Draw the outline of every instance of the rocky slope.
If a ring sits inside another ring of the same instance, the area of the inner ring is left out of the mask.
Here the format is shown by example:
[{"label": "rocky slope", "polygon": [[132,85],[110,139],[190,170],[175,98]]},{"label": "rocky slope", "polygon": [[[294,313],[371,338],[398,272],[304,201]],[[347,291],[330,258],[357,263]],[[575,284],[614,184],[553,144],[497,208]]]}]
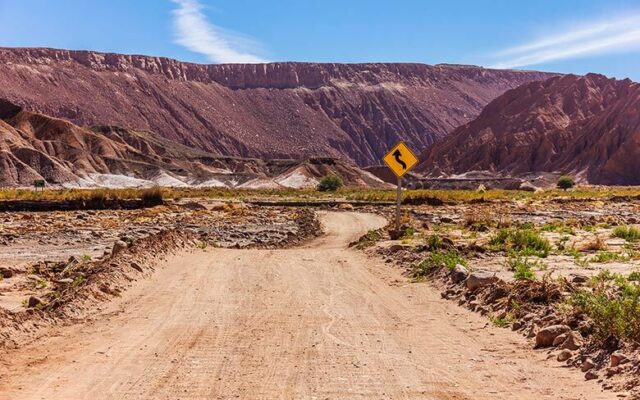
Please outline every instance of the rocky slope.
[{"label": "rocky slope", "polygon": [[532,82],[507,92],[490,103],[475,120],[457,129],[441,142],[426,150],[422,157],[423,161],[418,170],[433,176],[444,174],[457,174],[475,170],[492,171],[510,175],[517,174],[552,172],[576,174],[582,180],[599,184],[640,184],[640,114],[640,84],[627,80],[617,80],[594,74],[581,77],[572,75],[551,78],[542,82]]},{"label": "rocky slope", "polygon": [[340,175],[348,185],[374,186],[384,186],[383,181],[347,162],[330,158],[311,158],[299,160],[266,160],[219,156],[176,143],[147,131],[141,131],[109,126],[97,126],[91,129],[83,128],[68,121],[24,110],[11,102],[0,100],[0,186],[31,186],[34,180],[44,179],[49,185],[73,187],[91,187],[96,186],[119,187],[160,185],[165,186],[200,186],[262,188],[292,187],[297,188],[315,186],[321,177],[330,174]]},{"label": "rocky slope", "polygon": [[198,149],[223,155],[268,158],[300,158],[305,156],[342,157],[362,165],[377,164],[390,145],[402,139],[419,151],[456,127],[474,118],[487,103],[505,91],[530,81],[549,78],[545,73],[490,70],[471,66],[404,64],[342,64],[280,63],[253,65],[197,65],[164,58],[46,49],[0,49],[0,96],[33,111],[67,119],[80,126],[113,125],[155,132],[164,137]]}]

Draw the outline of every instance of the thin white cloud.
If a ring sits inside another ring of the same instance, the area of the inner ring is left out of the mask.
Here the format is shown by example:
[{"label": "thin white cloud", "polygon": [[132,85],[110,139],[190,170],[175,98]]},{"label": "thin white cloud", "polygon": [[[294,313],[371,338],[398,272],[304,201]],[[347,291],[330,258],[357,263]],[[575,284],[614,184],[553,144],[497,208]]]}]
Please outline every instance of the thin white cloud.
[{"label": "thin white cloud", "polygon": [[505,49],[492,54],[501,61],[494,64],[494,68],[513,68],[543,64],[547,62],[612,53],[617,53],[640,50],[640,14],[633,15],[596,21],[579,26],[565,29],[561,31],[521,45]]},{"label": "thin white cloud", "polygon": [[198,0],[171,0],[179,6],[173,11],[175,34],[175,42],[194,52],[205,55],[210,62],[221,63],[262,63],[268,61],[254,54],[255,43],[245,37],[220,28],[208,22],[202,10],[202,6]]}]

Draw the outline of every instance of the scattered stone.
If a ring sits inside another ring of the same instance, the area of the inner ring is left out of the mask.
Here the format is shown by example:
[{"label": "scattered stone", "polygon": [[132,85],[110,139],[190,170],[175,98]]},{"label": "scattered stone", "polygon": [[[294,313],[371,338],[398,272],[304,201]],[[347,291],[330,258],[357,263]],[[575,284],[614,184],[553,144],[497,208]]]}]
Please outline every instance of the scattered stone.
[{"label": "scattered stone", "polygon": [[567,338],[568,337],[567,334],[561,334],[554,339],[552,346],[555,347],[559,346],[564,343],[564,342]]},{"label": "scattered stone", "polygon": [[616,367],[629,361],[628,357],[622,353],[620,352],[615,352],[611,355],[610,360],[610,366],[612,367]]},{"label": "scattered stone", "polygon": [[461,264],[457,264],[454,268],[451,273],[451,278],[452,282],[457,284],[466,280],[469,275],[469,273],[467,269],[462,265]]},{"label": "scattered stone", "polygon": [[573,355],[571,351],[566,349],[564,349],[558,354],[557,359],[558,362],[563,362],[569,360]]},{"label": "scattered stone", "polygon": [[570,277],[570,281],[575,284],[581,284],[586,283],[589,279],[589,277],[583,274],[580,274],[574,273],[569,275]]},{"label": "scattered stone", "polygon": [[598,379],[599,377],[599,375],[595,372],[590,370],[586,372],[585,377],[586,380],[591,380]]},{"label": "scattered stone", "polygon": [[566,334],[566,340],[564,340],[560,346],[561,349],[576,350],[577,350],[582,346],[583,342],[582,338],[579,333],[575,332],[570,332]]},{"label": "scattered stone", "polygon": [[30,296],[28,299],[27,303],[27,307],[29,308],[33,308],[38,306],[38,305],[42,304],[42,300],[35,296]]},{"label": "scattered stone", "polygon": [[555,339],[561,334],[566,333],[570,331],[570,327],[563,325],[553,325],[546,327],[537,332],[536,337],[536,348],[544,347],[548,347],[552,345]]},{"label": "scattered stone", "polygon": [[143,272],[143,268],[137,263],[135,262],[130,263],[131,267],[140,272]]},{"label": "scattered stone", "polygon": [[595,365],[592,359],[588,358],[582,363],[581,367],[581,371],[584,372],[586,372],[590,370],[595,367]]},{"label": "scattered stone", "polygon": [[121,240],[118,240],[114,243],[111,254],[114,256],[118,254],[122,251],[126,249],[128,247],[127,243]]},{"label": "scattered stone", "polygon": [[11,269],[2,267],[1,269],[0,267],[0,276],[3,278],[9,278],[13,277],[14,274],[12,270]]},{"label": "scattered stone", "polygon": [[498,277],[496,277],[494,273],[486,271],[474,271],[469,274],[466,280],[466,286],[470,291],[474,291],[480,288],[488,285],[497,281],[498,281]]}]

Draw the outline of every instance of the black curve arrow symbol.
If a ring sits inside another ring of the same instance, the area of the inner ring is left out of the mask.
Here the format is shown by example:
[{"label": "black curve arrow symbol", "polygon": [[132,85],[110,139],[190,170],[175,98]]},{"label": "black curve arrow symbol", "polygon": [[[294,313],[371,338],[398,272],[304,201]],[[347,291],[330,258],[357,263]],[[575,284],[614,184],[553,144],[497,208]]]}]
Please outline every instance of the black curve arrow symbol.
[{"label": "black curve arrow symbol", "polygon": [[395,157],[396,162],[397,162],[402,166],[403,170],[407,170],[407,166],[405,162],[400,158],[402,154],[399,149],[396,149],[393,153],[392,155]]}]

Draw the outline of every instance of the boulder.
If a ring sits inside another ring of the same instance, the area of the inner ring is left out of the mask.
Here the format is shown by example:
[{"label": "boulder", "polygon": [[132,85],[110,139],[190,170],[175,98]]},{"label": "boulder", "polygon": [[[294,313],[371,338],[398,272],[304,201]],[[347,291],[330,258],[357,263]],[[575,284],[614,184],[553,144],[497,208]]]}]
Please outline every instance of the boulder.
[{"label": "boulder", "polygon": [[13,272],[11,269],[2,267],[1,269],[0,267],[0,277],[5,278],[10,278],[13,276]]},{"label": "boulder", "polygon": [[127,243],[121,240],[117,240],[114,244],[111,252],[113,256],[117,255],[128,247]]},{"label": "boulder", "polygon": [[556,338],[561,335],[570,332],[570,327],[565,325],[552,325],[541,329],[537,332],[535,342],[536,340],[536,348],[552,346]]},{"label": "boulder", "polygon": [[599,375],[595,372],[590,370],[586,372],[585,377],[586,380],[591,380],[598,379],[599,377]]},{"label": "boulder", "polygon": [[595,366],[595,365],[592,359],[588,358],[582,363],[581,368],[581,370],[582,372],[586,372],[594,368]]},{"label": "boulder", "polygon": [[451,279],[453,283],[458,283],[462,282],[468,278],[469,274],[469,273],[467,269],[462,265],[461,264],[457,264],[454,268],[451,273]]},{"label": "boulder", "polygon": [[567,338],[567,334],[561,334],[555,338],[552,344],[553,347],[555,347],[559,346],[564,343],[564,342]]},{"label": "boulder", "polygon": [[573,355],[571,351],[566,349],[564,350],[563,350],[558,354],[557,359],[558,362],[563,362],[569,360],[572,356]]},{"label": "boulder", "polygon": [[612,367],[616,367],[621,364],[623,364],[629,361],[628,357],[622,353],[618,352],[616,352],[611,355],[610,360],[610,366]]},{"label": "boulder", "polygon": [[470,291],[474,291],[480,288],[488,285],[499,280],[494,273],[486,271],[474,271],[469,274],[466,280],[466,286]]},{"label": "boulder", "polygon": [[563,349],[573,350],[577,350],[582,346],[583,342],[582,338],[579,333],[575,332],[568,332],[566,335],[566,339],[560,344],[560,348]]},{"label": "boulder", "polygon": [[27,301],[27,307],[29,308],[33,308],[41,304],[42,304],[42,300],[35,296],[30,296]]}]

